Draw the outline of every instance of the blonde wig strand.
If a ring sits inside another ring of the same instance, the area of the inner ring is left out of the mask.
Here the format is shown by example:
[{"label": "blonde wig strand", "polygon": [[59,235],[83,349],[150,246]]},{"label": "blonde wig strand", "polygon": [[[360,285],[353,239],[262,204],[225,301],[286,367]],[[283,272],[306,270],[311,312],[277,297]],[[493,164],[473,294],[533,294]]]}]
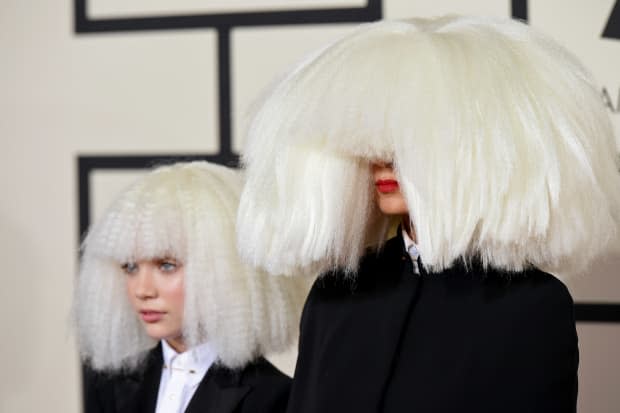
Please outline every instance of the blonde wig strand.
[{"label": "blonde wig strand", "polygon": [[318,273],[338,267],[353,271],[368,244],[378,246],[385,239],[387,220],[378,214],[373,199],[369,163],[376,160],[393,162],[414,225],[423,263],[432,271],[449,267],[456,258],[478,256],[484,264],[512,271],[534,266],[553,271],[563,266],[581,268],[616,244],[620,219],[620,181],[612,126],[593,80],[578,60],[561,46],[520,21],[447,15],[439,18],[368,23],[302,62],[267,94],[249,125],[243,160],[248,180],[241,198],[238,220],[239,247],[245,261],[273,273]]},{"label": "blonde wig strand", "polygon": [[147,335],[127,297],[121,265],[126,262],[159,257],[173,257],[180,260],[185,268],[185,299],[183,337],[188,348],[209,340],[218,355],[219,363],[231,368],[243,366],[258,356],[283,350],[290,345],[294,338],[307,283],[284,278],[274,279],[251,269],[240,261],[235,246],[235,220],[242,181],[239,172],[229,168],[204,162],[192,162],[157,168],[121,194],[105,213],[102,219],[91,228],[83,244],[81,264],[75,292],[73,313],[77,327],[79,347],[82,359],[98,370],[136,369],[146,353],[156,342]]}]

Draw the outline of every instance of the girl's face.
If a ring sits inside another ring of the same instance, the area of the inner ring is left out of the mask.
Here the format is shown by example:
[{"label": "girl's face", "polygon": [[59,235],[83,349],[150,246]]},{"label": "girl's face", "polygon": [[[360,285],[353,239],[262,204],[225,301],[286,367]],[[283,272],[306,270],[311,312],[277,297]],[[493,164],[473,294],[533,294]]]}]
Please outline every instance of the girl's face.
[{"label": "girl's face", "polygon": [[154,339],[165,340],[177,351],[182,353],[185,349],[182,334],[184,303],[184,267],[177,260],[169,258],[158,258],[147,260],[143,260],[123,264],[122,268],[126,275],[126,288],[129,299],[148,335]]},{"label": "girl's face", "polygon": [[407,215],[408,209],[404,198],[400,190],[398,182],[393,170],[392,163],[372,163],[371,168],[376,190],[376,198],[379,209],[386,215]]}]

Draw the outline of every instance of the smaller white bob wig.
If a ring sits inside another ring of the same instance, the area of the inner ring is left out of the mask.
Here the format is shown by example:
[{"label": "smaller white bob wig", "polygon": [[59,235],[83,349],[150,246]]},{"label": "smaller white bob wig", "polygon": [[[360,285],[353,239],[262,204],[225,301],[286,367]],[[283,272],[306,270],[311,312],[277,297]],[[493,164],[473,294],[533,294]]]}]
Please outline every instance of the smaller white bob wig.
[{"label": "smaller white bob wig", "polygon": [[620,181],[612,126],[598,90],[584,66],[564,48],[522,22],[505,19],[447,16],[438,18],[368,23],[305,59],[265,95],[248,126],[243,160],[248,180],[241,198],[238,219],[239,247],[244,260],[271,273],[319,273],[338,267],[353,272],[367,246],[379,247],[386,237],[387,219],[377,213],[369,164],[373,161],[393,162],[406,201],[424,265],[433,272],[450,266],[455,259],[478,257],[484,265],[516,272],[532,265],[556,273],[561,268],[583,269],[591,260],[615,245],[620,221]]},{"label": "smaller white bob wig", "polygon": [[236,251],[235,221],[242,182],[239,171],[205,162],[191,162],[157,168],[121,194],[89,232],[83,244],[81,266],[75,292],[73,314],[77,327],[79,348],[82,359],[96,370],[131,370],[136,368],[156,342],[147,335],[128,299],[121,264],[138,260],[160,257],[175,257],[181,261],[185,270],[185,300],[183,333],[186,344],[191,346],[208,341],[214,346],[220,363],[231,368],[240,367],[259,356],[283,350],[296,338],[300,311],[307,292],[306,281],[287,278],[275,278],[252,270],[241,262]]}]

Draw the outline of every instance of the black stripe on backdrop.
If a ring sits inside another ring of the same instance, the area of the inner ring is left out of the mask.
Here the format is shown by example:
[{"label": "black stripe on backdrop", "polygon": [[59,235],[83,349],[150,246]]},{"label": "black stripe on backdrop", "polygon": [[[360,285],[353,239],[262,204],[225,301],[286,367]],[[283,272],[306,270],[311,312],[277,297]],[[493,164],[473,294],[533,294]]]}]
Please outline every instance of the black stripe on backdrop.
[{"label": "black stripe on backdrop", "polygon": [[528,0],[511,0],[511,12],[512,18],[527,21],[528,19]]},{"label": "black stripe on backdrop", "polygon": [[382,0],[368,0],[364,7],[313,9],[308,9],[273,11],[250,11],[234,13],[203,13],[169,16],[120,17],[112,18],[90,19],[86,12],[88,8],[87,0],[74,0],[75,11],[74,16],[75,31],[78,33],[118,31],[130,31],[208,28],[228,28],[246,26],[263,26],[309,24],[353,23],[377,20],[382,17]]}]

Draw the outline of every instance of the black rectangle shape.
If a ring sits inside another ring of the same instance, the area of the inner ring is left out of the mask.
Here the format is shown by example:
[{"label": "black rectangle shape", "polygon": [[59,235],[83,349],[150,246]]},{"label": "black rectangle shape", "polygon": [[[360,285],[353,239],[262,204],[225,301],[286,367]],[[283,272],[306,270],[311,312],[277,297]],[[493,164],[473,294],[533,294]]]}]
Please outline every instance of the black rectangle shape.
[{"label": "black rectangle shape", "polygon": [[616,323],[620,323],[620,304],[606,303],[575,303],[575,317],[577,322],[593,322]]},{"label": "black rectangle shape", "polygon": [[359,8],[305,9],[290,11],[264,11],[229,13],[216,13],[210,14],[200,13],[193,15],[157,16],[91,19],[86,15],[87,5],[87,0],[74,0],[75,33],[158,30],[208,28],[228,28],[242,26],[254,26],[304,24],[351,23],[370,21],[380,19],[382,14],[382,0],[368,0],[367,6]]}]

